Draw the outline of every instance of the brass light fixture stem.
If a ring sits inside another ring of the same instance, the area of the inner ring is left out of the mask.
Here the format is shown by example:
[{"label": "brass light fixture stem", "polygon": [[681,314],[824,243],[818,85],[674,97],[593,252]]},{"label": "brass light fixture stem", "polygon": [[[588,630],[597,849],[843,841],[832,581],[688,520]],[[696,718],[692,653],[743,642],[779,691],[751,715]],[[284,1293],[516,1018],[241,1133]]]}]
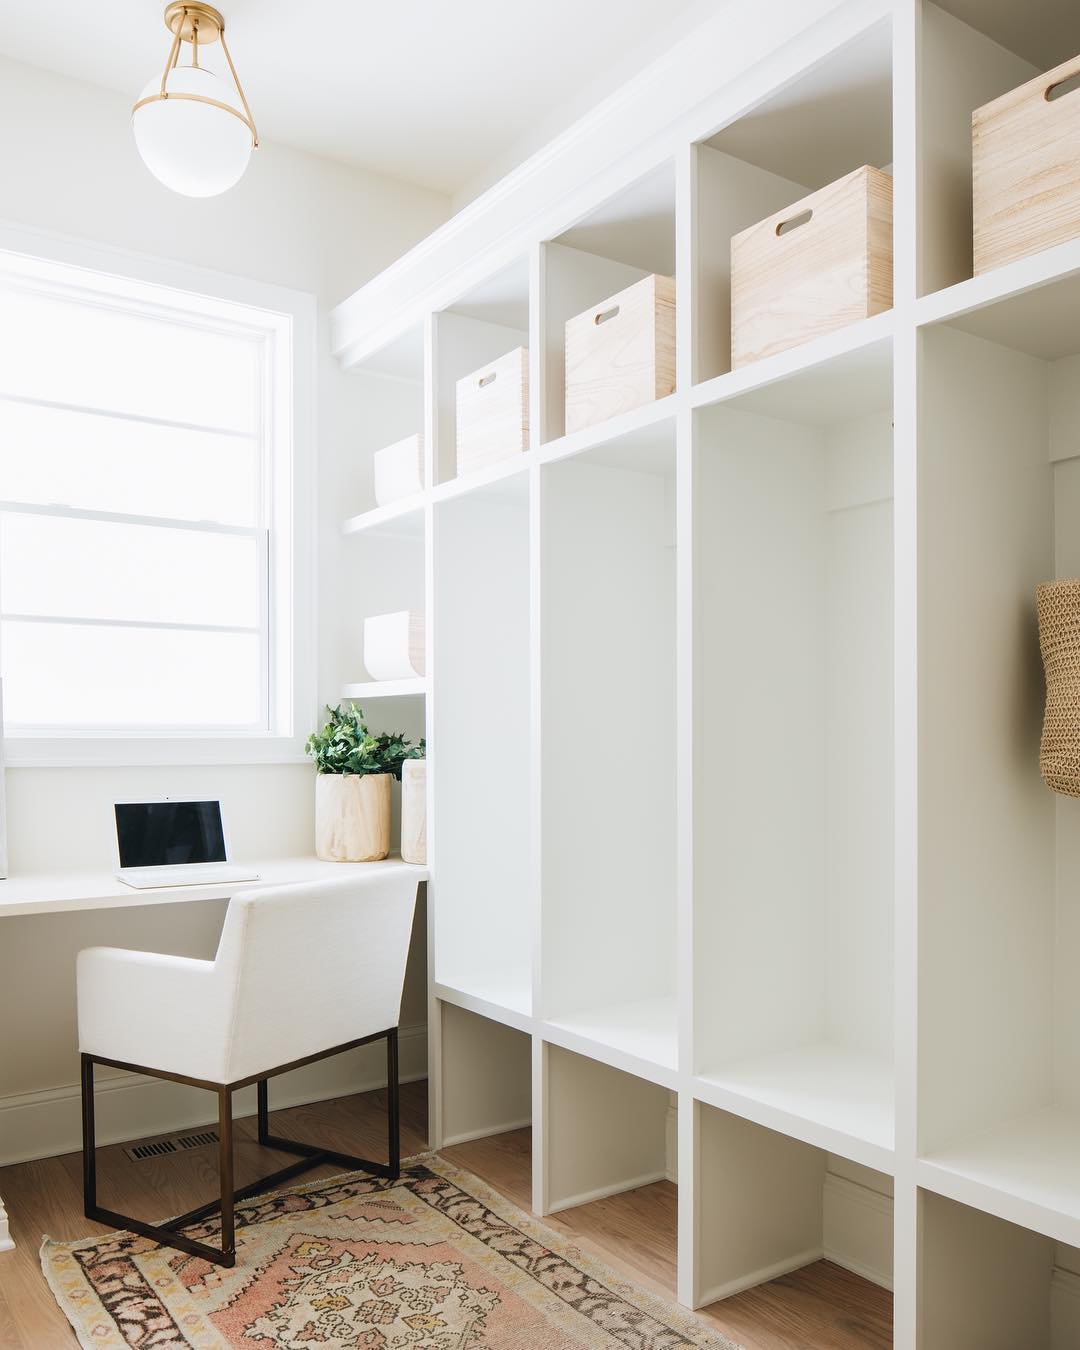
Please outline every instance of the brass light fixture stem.
[{"label": "brass light fixture stem", "polygon": [[231,75],[245,113],[247,122],[251,129],[253,138],[253,145],[257,147],[259,143],[257,132],[249,106],[241,84],[235,69],[224,35],[224,27],[220,31],[220,39],[223,52]]}]

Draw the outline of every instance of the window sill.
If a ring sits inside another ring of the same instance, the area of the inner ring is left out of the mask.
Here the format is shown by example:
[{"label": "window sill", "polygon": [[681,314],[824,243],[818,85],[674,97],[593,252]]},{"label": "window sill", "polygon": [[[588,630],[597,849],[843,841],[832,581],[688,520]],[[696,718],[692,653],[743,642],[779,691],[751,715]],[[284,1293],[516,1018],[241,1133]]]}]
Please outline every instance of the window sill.
[{"label": "window sill", "polygon": [[3,753],[7,768],[53,768],[145,766],[311,764],[303,751],[304,737],[138,737],[42,736],[11,736],[4,741]]}]

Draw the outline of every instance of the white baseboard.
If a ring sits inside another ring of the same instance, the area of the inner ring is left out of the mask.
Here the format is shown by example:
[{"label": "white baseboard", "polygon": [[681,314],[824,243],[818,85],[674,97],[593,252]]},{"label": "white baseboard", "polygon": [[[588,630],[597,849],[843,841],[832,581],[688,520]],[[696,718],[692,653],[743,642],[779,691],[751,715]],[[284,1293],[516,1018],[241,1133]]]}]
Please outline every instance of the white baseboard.
[{"label": "white baseboard", "polygon": [[493,1126],[482,1127],[476,1130],[463,1132],[450,1136],[444,1136],[441,1146],[446,1147],[471,1142],[475,1140],[494,1136],[522,1128],[531,1127],[532,1121],[531,1116],[523,1119],[503,1123]]},{"label": "white baseboard", "polygon": [[827,1171],[823,1191],[823,1254],[825,1258],[880,1286],[891,1290],[893,1286],[893,1202],[891,1197],[841,1176]]},{"label": "white baseboard", "polygon": [[[99,1069],[95,1094],[98,1142],[102,1145],[214,1124],[214,1104],[208,1092],[142,1075],[117,1074]],[[48,1089],[0,1097],[0,1167],[77,1151],[81,1148],[80,1084],[72,1083]],[[376,1043],[295,1071],[270,1084],[271,1109],[306,1104],[384,1087],[386,1082],[384,1047]],[[422,1025],[401,1028],[399,1039],[400,1082],[414,1082],[427,1077],[427,1028]],[[236,1092],[234,1112],[237,1118],[256,1113],[255,1088],[251,1087]]]},{"label": "white baseboard", "polygon": [[821,1247],[806,1250],[774,1264],[757,1270],[702,1291],[699,1298],[698,1306],[703,1307],[777,1278],[821,1259],[824,1253]]},{"label": "white baseboard", "polygon": [[667,1179],[667,1171],[666,1166],[664,1170],[620,1181],[550,1203],[547,1213],[554,1213],[632,1190]]}]

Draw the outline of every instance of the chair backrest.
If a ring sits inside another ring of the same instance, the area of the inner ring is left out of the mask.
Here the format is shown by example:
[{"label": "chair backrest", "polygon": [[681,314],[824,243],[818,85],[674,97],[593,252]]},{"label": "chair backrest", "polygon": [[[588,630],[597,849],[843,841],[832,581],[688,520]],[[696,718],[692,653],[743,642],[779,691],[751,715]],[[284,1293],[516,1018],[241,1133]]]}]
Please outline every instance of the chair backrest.
[{"label": "chair backrest", "polygon": [[234,896],[230,902],[215,961],[215,976],[231,984],[235,990],[226,1048],[226,1080],[233,1082],[396,1026],[398,1022],[418,881],[406,869],[350,875],[320,882]]}]

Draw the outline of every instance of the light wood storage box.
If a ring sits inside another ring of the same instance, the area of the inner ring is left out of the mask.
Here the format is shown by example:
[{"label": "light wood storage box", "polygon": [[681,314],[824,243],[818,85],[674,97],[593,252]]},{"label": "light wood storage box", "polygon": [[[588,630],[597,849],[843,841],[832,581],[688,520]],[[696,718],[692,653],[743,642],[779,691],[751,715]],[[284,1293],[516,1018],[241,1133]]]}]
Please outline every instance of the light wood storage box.
[{"label": "light wood storage box", "polygon": [[731,241],[732,367],[738,367],[792,347],[892,307],[892,177],[883,171],[866,165],[736,235]]},{"label": "light wood storage box", "polygon": [[673,393],[675,386],[675,283],[673,278],[654,273],[568,321],[565,326],[565,432],[569,434]]},{"label": "light wood storage box", "polygon": [[1055,90],[1080,73],[1079,56],[974,111],[972,120],[974,268],[976,275],[1080,235],[1080,88],[1055,96]]},{"label": "light wood storage box", "polygon": [[421,435],[415,434],[375,452],[373,460],[374,468],[374,491],[377,504],[381,507],[421,493],[424,487],[423,443]]},{"label": "light wood storage box", "polygon": [[400,611],[392,613],[364,618],[364,664],[372,681],[387,681],[422,677],[425,673],[425,635],[424,614],[412,611]]},{"label": "light wood storage box", "polygon": [[528,348],[519,347],[458,381],[456,387],[456,451],[458,476],[528,450],[529,422]]}]

